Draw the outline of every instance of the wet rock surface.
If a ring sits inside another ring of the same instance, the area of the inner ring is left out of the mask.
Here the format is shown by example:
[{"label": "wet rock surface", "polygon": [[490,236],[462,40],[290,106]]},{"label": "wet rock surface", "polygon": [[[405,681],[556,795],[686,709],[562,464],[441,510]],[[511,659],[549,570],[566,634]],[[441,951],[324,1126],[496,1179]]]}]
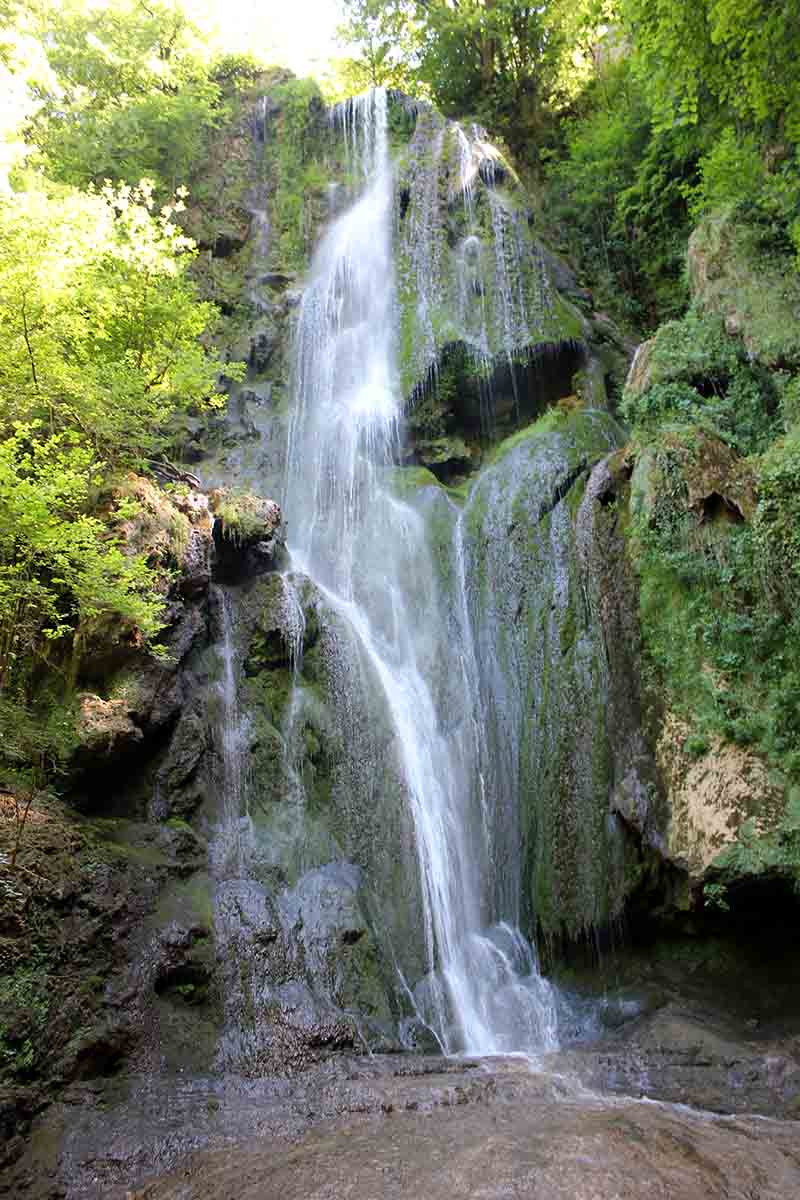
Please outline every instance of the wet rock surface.
[{"label": "wet rock surface", "polygon": [[[574,1200],[725,1197],[729,1200],[789,1200],[800,1189],[800,1141],[796,1122],[725,1117],[652,1102],[599,1097],[560,1075],[535,1070],[524,1060],[450,1061],[379,1056],[368,1059],[338,1059],[292,1083],[275,1079],[249,1084],[234,1080],[171,1084],[164,1080],[133,1080],[124,1133],[106,1110],[107,1098],[90,1088],[76,1089],[49,1124],[59,1119],[67,1135],[62,1165],[32,1194],[81,1200],[123,1200],[269,1200],[273,1197],[375,1200],[392,1197],[568,1198]],[[69,1167],[69,1184],[58,1182],[64,1166]],[[47,1129],[33,1143],[47,1148]]]},{"label": "wet rock surface", "polygon": [[743,1121],[725,1122],[639,1105],[557,1104],[522,1096],[516,1105],[505,1102],[429,1116],[407,1112],[379,1123],[349,1123],[309,1137],[301,1145],[220,1152],[135,1195],[144,1200],[163,1198],[260,1198],[390,1198],[519,1197],[634,1200],[647,1197],[693,1200],[698,1197],[789,1198],[800,1185],[795,1130]]},{"label": "wet rock surface", "polygon": [[[191,1069],[188,1056],[178,1070],[140,1051],[124,1071],[91,1078],[77,1070],[57,1103],[28,1117],[33,1122],[26,1151],[0,1181],[0,1195],[71,1200],[237,1200],[297,1197],[380,1199],[384,1197],[528,1197],[609,1200],[664,1197],[791,1200],[800,1186],[800,1025],[795,1003],[800,966],[788,945],[780,956],[774,937],[747,942],[708,938],[659,942],[642,950],[619,952],[592,966],[565,968],[559,978],[561,1050],[535,1063],[523,1058],[453,1059],[421,1054],[357,1054],[358,1040],[344,1053],[323,1053],[316,1062],[304,1043],[299,1071],[292,1071],[292,1052],[304,1040],[303,1019],[330,1036],[311,994],[289,979],[283,993],[287,1015],[280,1072],[253,1078]],[[147,960],[159,1000],[181,1000],[188,1021],[194,994],[204,988],[202,931],[177,924],[163,931]],[[350,939],[360,931],[358,911],[344,903],[339,880],[317,871],[285,901],[306,915],[308,940],[330,927]],[[259,932],[267,949],[280,942],[280,917],[266,912]],[[98,1030],[97,1053],[118,1043]],[[345,884],[355,884],[354,872],[342,867]]]}]

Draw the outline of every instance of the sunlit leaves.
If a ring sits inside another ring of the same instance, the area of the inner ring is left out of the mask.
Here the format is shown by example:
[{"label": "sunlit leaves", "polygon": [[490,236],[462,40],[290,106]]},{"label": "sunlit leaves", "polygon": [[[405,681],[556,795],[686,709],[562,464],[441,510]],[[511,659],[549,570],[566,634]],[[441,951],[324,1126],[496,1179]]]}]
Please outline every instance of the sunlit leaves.
[{"label": "sunlit leaves", "polygon": [[152,578],[143,559],[126,554],[110,535],[106,523],[91,512],[91,501],[105,465],[71,432],[47,436],[40,422],[18,423],[0,442],[0,690],[18,683],[32,654],[47,658],[47,645],[87,625],[102,615],[111,614],[136,626],[144,639],[156,635],[162,601],[152,593]]},{"label": "sunlit leaves", "polygon": [[32,191],[15,195],[0,205],[0,424],[16,419],[44,421],[50,431],[78,430],[105,460],[139,464],[163,445],[173,411],[213,400],[221,364],[197,342],[214,317],[212,306],[199,302],[185,272],[192,246],[171,219],[174,205],[155,213],[151,187],[105,187],[98,193]]}]

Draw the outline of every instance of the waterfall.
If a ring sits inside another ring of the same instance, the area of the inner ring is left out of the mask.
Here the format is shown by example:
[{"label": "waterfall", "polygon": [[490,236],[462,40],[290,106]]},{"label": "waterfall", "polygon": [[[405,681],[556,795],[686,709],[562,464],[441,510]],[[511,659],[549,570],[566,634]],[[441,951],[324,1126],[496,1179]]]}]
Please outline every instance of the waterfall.
[{"label": "waterfall", "polygon": [[[461,562],[460,596],[453,613],[445,612],[421,514],[391,494],[388,469],[399,461],[402,402],[396,359],[397,306],[393,262],[393,174],[388,151],[386,93],[379,88],[340,107],[336,115],[344,130],[354,178],[363,180],[363,191],[329,229],[317,250],[299,312],[295,350],[294,407],[290,431],[284,505],[294,569],[305,572],[358,640],[384,690],[408,803],[414,819],[429,974],[413,991],[418,1012],[446,1052],[492,1053],[549,1049],[555,1044],[555,1009],[551,988],[539,975],[533,951],[517,929],[515,902],[500,904],[491,851],[494,816],[509,804],[509,797],[490,794],[498,775],[485,760],[478,676]],[[360,752],[356,744],[349,749],[357,771]]]},{"label": "waterfall", "polygon": [[225,589],[218,589],[221,635],[218,648],[221,674],[216,686],[217,728],[216,742],[220,750],[219,779],[219,793],[222,799],[221,822],[211,846],[213,867],[217,876],[224,878],[241,878],[246,868],[250,838],[250,827],[247,805],[246,754],[248,736],[248,719],[240,710],[238,699],[239,681],[239,667],[235,636],[235,619],[230,595]]}]

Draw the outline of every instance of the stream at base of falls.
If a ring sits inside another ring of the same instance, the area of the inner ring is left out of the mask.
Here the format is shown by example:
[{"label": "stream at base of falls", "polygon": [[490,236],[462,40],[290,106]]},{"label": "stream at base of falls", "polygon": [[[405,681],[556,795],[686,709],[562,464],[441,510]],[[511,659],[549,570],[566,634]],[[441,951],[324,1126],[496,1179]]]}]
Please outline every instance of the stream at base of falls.
[{"label": "stream at base of falls", "polygon": [[681,1104],[598,1094],[580,1081],[575,1062],[553,1057],[540,1072],[518,1059],[446,1059],[417,1056],[340,1057],[296,1078],[187,1080],[181,1087],[163,1077],[134,1079],[125,1128],[113,1125],[105,1108],[71,1110],[72,1129],[65,1158],[70,1180],[68,1200],[333,1200],[595,1200],[790,1200],[800,1194],[800,1163],[796,1121],[720,1115]]}]

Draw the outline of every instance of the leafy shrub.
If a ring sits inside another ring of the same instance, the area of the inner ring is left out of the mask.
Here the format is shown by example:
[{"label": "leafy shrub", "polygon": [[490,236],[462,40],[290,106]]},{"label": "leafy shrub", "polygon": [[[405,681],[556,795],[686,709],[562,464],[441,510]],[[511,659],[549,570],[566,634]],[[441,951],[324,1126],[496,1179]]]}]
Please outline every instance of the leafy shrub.
[{"label": "leafy shrub", "polygon": [[763,456],[759,476],[758,492],[759,502],[754,523],[754,534],[760,574],[767,591],[786,609],[794,611],[800,599],[800,429],[795,428],[788,436],[777,443]]},{"label": "leafy shrub", "polygon": [[628,324],[650,326],[683,310],[686,300],[683,266],[688,226],[684,186],[694,180],[694,164],[699,152],[683,130],[677,129],[655,134],[643,90],[632,75],[628,60],[606,67],[601,76],[588,85],[578,103],[578,114],[564,123],[565,143],[560,158],[553,161],[547,172],[547,199],[550,216],[562,232],[592,286],[597,302]]},{"label": "leafy shrub", "polygon": [[718,435],[741,452],[750,453],[764,448],[777,431],[778,392],[768,374],[749,362],[740,339],[727,336],[721,318],[704,316],[692,310],[683,318],[663,324],[657,333],[650,363],[651,386],[641,394],[626,393],[621,405],[621,414],[632,425],[652,429],[667,421],[679,421],[700,426]]},{"label": "leafy shrub", "polygon": [[715,141],[709,152],[700,159],[698,165],[699,181],[695,186],[685,189],[689,204],[690,214],[694,220],[699,220],[703,213],[725,205],[749,203],[760,194],[764,186],[767,172],[753,133],[738,137],[734,129],[728,125]]},{"label": "leafy shrub", "polygon": [[[647,666],[653,685],[692,726],[692,749],[714,734],[754,749],[792,778],[800,778],[800,605],[787,602],[790,578],[796,597],[800,580],[800,510],[791,507],[798,504],[800,472],[793,475],[798,460],[768,455],[767,480],[759,483],[759,506],[753,524],[702,521],[689,509],[685,471],[692,439],[685,437],[679,450],[671,439],[649,434],[646,441],[652,465],[648,473],[649,501],[630,525],[631,546],[640,578],[640,613]],[[772,510],[764,510],[770,493],[775,500],[774,523],[764,526]]]}]

